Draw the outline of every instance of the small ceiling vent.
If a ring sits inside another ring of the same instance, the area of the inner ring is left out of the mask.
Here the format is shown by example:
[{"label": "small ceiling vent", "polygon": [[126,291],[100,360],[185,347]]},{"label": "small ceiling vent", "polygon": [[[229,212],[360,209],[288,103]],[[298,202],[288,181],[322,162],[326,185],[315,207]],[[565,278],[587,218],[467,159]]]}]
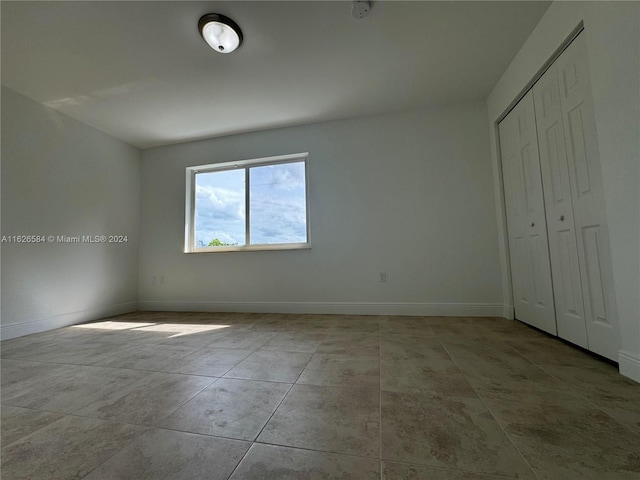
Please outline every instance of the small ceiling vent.
[{"label": "small ceiling vent", "polygon": [[357,0],[352,3],[352,14],[354,18],[361,19],[366,17],[369,13],[371,6],[370,2],[365,0]]}]

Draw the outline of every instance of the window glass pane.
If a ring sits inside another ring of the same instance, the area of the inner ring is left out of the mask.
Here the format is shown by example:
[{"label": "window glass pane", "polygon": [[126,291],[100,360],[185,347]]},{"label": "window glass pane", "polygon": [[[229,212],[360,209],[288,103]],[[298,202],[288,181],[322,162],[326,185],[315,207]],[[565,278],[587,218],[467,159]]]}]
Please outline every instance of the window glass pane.
[{"label": "window glass pane", "polygon": [[212,246],[245,245],[245,169],[223,171],[195,174],[195,248],[200,248]]},{"label": "window glass pane", "polygon": [[289,163],[263,166],[250,168],[250,241],[252,245],[265,244],[300,243],[307,243],[306,214],[306,199],[305,162]]}]

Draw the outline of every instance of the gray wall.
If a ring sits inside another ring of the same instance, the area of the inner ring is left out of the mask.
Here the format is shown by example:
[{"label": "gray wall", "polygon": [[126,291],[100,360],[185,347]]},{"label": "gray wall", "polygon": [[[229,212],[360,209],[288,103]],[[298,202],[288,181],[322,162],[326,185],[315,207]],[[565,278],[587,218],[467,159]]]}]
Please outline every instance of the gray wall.
[{"label": "gray wall", "polygon": [[[449,107],[339,121],[219,138],[145,150],[142,165],[142,211],[139,300],[140,309],[379,313],[465,315],[502,315],[503,310],[492,177],[484,102]],[[185,166],[263,157],[309,151],[311,250],[184,254]],[[388,272],[388,282],[379,283],[379,271]]]},{"label": "gray wall", "polygon": [[68,244],[60,243],[26,244],[2,243],[1,289],[2,293],[1,338],[9,338],[118,313],[136,310],[138,278],[138,233],[140,214],[140,152],[122,142],[3,87],[2,92],[2,235],[128,235],[128,243],[114,244]]},{"label": "gray wall", "polygon": [[[640,132],[640,4],[636,2],[554,2],[547,11],[497,84],[488,99],[493,166],[498,186],[499,167],[494,123],[579,23],[583,21],[591,79],[610,240],[615,288],[622,341],[618,359],[621,373],[640,382]],[[497,192],[499,219],[501,259],[503,267],[503,285],[509,286],[505,240],[505,228],[502,216],[503,205],[501,195]],[[511,294],[507,287],[504,297],[510,300]]]}]

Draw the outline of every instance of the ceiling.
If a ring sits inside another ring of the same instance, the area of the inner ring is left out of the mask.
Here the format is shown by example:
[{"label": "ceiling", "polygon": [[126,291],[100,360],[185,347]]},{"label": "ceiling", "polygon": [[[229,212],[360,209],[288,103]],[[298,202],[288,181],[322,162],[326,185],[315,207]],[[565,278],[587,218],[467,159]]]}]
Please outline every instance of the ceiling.
[{"label": "ceiling", "polygon": [[[485,99],[551,2],[502,1],[486,2],[374,1],[369,16],[359,20],[352,17],[350,1],[264,1],[204,2],[170,1],[55,1],[47,2],[1,2],[2,84],[20,93],[135,146],[143,148],[269,128]],[[224,55],[214,52],[200,37],[196,23],[204,13],[221,13],[234,19],[244,31],[244,43],[235,53]]]}]

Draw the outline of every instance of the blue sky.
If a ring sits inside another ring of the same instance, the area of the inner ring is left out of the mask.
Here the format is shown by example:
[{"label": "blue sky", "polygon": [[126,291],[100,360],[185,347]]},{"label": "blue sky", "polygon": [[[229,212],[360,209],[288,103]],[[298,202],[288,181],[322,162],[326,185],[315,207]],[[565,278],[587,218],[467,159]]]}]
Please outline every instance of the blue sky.
[{"label": "blue sky", "polygon": [[[284,164],[255,167],[250,169],[251,244],[275,243],[293,243],[306,241],[306,207],[304,161]],[[216,237],[225,243],[245,245],[245,180],[244,169],[196,174],[196,246],[206,245]]]}]

